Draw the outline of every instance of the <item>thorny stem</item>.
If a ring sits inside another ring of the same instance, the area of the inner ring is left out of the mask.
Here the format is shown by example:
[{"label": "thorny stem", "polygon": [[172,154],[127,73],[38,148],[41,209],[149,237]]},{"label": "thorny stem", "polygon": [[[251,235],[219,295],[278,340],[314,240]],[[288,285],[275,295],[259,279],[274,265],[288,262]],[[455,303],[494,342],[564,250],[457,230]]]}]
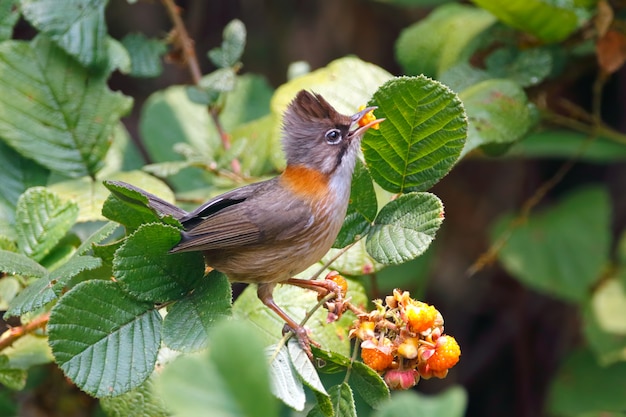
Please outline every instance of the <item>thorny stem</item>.
[{"label": "thorny stem", "polygon": [[41,315],[30,322],[24,325],[11,328],[7,336],[1,339],[0,340],[0,351],[1,351],[9,347],[15,342],[22,337],[46,326],[49,320],[50,312]]},{"label": "thorny stem", "polygon": [[[194,46],[194,42],[189,35],[180,14],[180,8],[175,4],[175,0],[161,0],[167,12],[174,25],[175,34],[174,41],[176,46],[179,47],[183,55],[184,61],[188,68],[193,82],[196,86],[200,84],[202,78],[202,74],[195,50]],[[208,112],[218,132],[223,147],[226,150],[230,149],[230,140],[228,135],[223,128],[219,119],[219,107],[209,107]],[[231,161],[232,170],[237,174],[241,171],[240,163],[236,158]]]}]

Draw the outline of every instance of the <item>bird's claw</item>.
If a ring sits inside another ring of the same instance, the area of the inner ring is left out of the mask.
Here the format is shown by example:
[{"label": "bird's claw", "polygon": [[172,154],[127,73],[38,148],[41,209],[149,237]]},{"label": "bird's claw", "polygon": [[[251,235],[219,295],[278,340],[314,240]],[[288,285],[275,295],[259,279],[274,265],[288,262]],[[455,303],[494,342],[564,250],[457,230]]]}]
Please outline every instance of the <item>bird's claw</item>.
[{"label": "bird's claw", "polygon": [[321,345],[311,339],[309,333],[306,328],[302,326],[298,326],[295,328],[293,328],[286,323],[283,328],[283,334],[291,332],[294,334],[298,341],[299,345],[306,354],[311,361],[315,360],[311,351],[311,345],[320,349]]}]

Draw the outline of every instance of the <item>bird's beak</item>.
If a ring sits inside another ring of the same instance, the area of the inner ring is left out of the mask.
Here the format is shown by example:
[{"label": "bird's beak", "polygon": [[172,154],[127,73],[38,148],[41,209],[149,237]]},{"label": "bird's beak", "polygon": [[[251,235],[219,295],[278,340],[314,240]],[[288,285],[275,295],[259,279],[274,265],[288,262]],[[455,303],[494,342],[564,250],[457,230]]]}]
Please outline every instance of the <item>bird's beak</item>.
[{"label": "bird's beak", "polygon": [[[384,117],[379,119],[376,119],[371,121],[366,124],[355,129],[349,132],[350,137],[362,137],[365,132],[371,127],[375,125],[384,121]],[[372,106],[364,109],[355,114],[351,118],[353,124],[357,123],[368,113],[378,108],[376,106]]]}]

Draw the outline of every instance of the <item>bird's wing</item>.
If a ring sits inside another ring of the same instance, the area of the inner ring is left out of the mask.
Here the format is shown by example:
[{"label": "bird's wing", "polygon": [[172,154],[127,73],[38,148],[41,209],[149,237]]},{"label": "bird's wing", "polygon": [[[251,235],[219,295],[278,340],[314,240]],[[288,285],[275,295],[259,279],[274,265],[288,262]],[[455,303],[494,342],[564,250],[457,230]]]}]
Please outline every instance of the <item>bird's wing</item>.
[{"label": "bird's wing", "polygon": [[302,231],[311,223],[312,213],[308,205],[292,201],[286,202],[284,197],[274,179],[267,181],[249,185],[221,195],[207,202],[181,220],[186,229],[179,244],[173,248],[171,252],[214,250],[212,249],[233,249],[265,242],[269,243],[289,238],[297,231]]}]

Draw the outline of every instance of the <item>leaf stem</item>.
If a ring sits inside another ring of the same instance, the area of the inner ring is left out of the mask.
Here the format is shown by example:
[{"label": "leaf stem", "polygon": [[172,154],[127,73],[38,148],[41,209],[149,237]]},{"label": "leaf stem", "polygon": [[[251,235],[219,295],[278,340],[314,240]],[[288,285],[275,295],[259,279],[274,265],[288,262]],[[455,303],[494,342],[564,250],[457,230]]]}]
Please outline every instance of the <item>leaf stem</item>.
[{"label": "leaf stem", "polygon": [[15,342],[19,339],[39,329],[44,328],[47,324],[49,320],[50,313],[48,312],[34,319],[30,322],[22,326],[12,327],[9,332],[8,335],[1,339],[0,340],[0,351],[1,351],[9,347]]}]

